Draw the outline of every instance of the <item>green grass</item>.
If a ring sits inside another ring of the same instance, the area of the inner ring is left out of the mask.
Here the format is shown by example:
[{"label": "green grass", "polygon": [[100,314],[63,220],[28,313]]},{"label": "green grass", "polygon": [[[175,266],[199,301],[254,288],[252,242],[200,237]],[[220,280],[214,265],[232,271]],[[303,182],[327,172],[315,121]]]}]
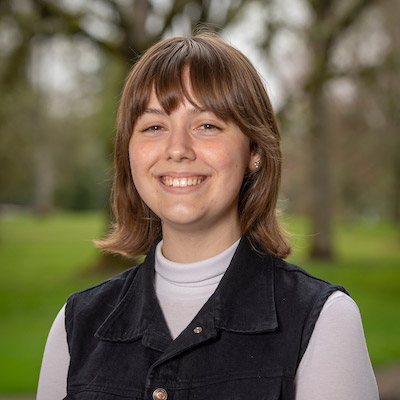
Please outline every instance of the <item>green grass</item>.
[{"label": "green grass", "polygon": [[0,219],[0,267],[1,271],[0,288],[0,315],[1,319],[0,338],[0,393],[35,392],[39,373],[41,359],[48,331],[55,316],[70,293],[94,284],[106,278],[106,276],[93,276],[89,277],[82,273],[96,259],[97,253],[90,240],[100,236],[104,222],[100,214],[60,214],[47,219],[42,219],[27,215]]},{"label": "green grass", "polygon": [[[0,393],[35,393],[45,340],[52,321],[70,293],[102,281],[113,272],[94,275],[85,273],[98,256],[98,252],[93,246],[91,240],[101,235],[105,222],[101,214],[96,213],[58,214],[46,219],[42,219],[29,215],[17,215],[0,219],[0,268],[1,272],[0,287]],[[332,263],[309,261],[306,256],[309,243],[309,227],[306,220],[301,218],[292,218],[288,220],[289,230],[295,233],[291,238],[295,251],[289,261],[297,263],[313,274],[336,283],[344,285],[359,305],[363,319],[368,344],[372,361],[376,365],[386,364],[400,359],[400,239],[398,230],[389,224],[367,225],[360,223],[349,225],[339,225],[335,231],[335,242],[338,256]]]}]

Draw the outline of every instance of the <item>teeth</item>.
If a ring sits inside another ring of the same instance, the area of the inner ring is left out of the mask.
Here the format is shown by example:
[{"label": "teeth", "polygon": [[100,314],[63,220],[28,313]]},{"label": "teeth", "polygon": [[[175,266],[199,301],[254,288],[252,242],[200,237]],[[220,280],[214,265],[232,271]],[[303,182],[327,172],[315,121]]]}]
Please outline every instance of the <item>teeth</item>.
[{"label": "teeth", "polygon": [[186,178],[182,178],[180,181],[180,182],[179,186],[182,187],[186,187],[187,185],[187,180]]},{"label": "teeth", "polygon": [[163,183],[167,186],[180,187],[194,186],[199,184],[205,179],[202,177],[197,177],[181,178],[163,177],[162,179]]}]

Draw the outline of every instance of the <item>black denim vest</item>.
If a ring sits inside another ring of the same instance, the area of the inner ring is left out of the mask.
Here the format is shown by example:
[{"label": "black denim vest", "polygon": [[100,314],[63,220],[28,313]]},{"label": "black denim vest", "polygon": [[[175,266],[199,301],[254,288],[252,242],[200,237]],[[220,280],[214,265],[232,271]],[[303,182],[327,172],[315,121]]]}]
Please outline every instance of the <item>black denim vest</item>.
[{"label": "black denim vest", "polygon": [[69,369],[66,399],[81,399],[190,400],[294,400],[294,379],[296,370],[305,351],[322,307],[331,293],[342,288],[311,276],[300,268],[270,255],[261,255],[254,250],[246,238],[242,239],[229,267],[215,292],[188,326],[176,339],[172,340],[154,291],[154,245],[142,265],[126,271],[94,287],[72,295],[68,300],[66,310],[66,328],[71,360]]}]

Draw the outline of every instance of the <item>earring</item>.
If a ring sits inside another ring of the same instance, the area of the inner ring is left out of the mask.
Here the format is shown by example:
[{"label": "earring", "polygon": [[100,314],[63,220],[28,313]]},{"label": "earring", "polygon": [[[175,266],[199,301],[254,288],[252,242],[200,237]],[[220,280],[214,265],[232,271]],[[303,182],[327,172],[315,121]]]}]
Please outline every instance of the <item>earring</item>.
[{"label": "earring", "polygon": [[258,160],[254,162],[254,166],[257,170],[258,169],[260,165],[260,160],[259,162]]}]

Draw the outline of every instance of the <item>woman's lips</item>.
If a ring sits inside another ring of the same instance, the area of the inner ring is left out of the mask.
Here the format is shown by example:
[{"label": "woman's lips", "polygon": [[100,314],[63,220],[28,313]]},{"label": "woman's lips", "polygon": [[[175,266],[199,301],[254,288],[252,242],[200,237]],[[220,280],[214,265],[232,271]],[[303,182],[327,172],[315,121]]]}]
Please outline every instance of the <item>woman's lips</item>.
[{"label": "woman's lips", "polygon": [[165,186],[170,187],[178,187],[182,188],[190,186],[196,186],[202,183],[206,178],[206,176],[196,176],[180,177],[176,177],[165,175],[166,176],[161,176],[161,181]]}]

